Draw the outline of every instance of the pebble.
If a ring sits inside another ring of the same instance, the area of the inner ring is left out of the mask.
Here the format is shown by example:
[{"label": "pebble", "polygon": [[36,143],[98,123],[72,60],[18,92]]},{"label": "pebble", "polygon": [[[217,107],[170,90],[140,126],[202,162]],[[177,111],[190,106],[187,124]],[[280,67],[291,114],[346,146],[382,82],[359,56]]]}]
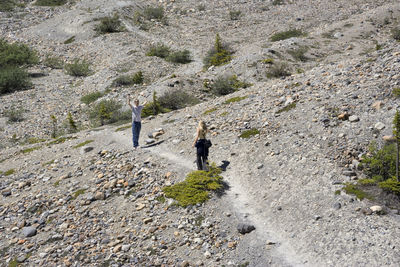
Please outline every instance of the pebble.
[{"label": "pebble", "polygon": [[349,117],[349,121],[352,122],[358,122],[360,120],[358,116],[354,115],[352,115]]},{"label": "pebble", "polygon": [[37,231],[35,227],[29,226],[28,227],[24,227],[22,230],[22,234],[26,237],[31,237],[36,235]]},{"label": "pebble", "polygon": [[255,228],[253,225],[245,224],[246,223],[241,223],[237,225],[237,229],[239,233],[244,234],[246,234],[251,232],[256,229]]}]

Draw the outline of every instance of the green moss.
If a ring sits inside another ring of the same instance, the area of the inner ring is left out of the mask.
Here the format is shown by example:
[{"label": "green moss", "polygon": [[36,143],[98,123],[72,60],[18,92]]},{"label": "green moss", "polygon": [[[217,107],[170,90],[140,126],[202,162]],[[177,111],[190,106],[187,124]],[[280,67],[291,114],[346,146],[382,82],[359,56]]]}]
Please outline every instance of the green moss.
[{"label": "green moss", "polygon": [[400,87],[397,87],[392,89],[392,94],[397,98],[399,98],[400,96]]},{"label": "green moss", "polygon": [[362,200],[365,198],[372,200],[373,198],[365,192],[359,188],[355,185],[354,184],[346,183],[344,188],[343,189],[346,193],[347,194],[355,195],[358,199]]},{"label": "green moss", "polygon": [[53,185],[55,186],[53,187],[58,187],[60,183],[60,181],[56,181]]},{"label": "green moss", "polygon": [[41,149],[43,147],[41,146],[37,146],[33,147],[21,150],[20,152],[24,154],[30,153],[30,152]]},{"label": "green moss", "polygon": [[42,138],[30,137],[32,138],[30,138],[26,141],[30,144],[34,144],[44,142],[47,140]]},{"label": "green moss", "polygon": [[341,190],[337,190],[333,193],[336,195],[340,195],[341,194]]},{"label": "green moss", "polygon": [[75,41],[75,36],[73,36],[64,41],[64,44],[69,44]]},{"label": "green moss", "polygon": [[61,144],[68,140],[75,139],[78,137],[60,137],[52,141],[47,143],[48,145]]},{"label": "green moss", "polygon": [[55,159],[51,160],[42,164],[42,166],[45,166],[53,164],[55,160],[53,160]]},{"label": "green moss", "polygon": [[379,183],[378,186],[386,191],[388,191],[392,193],[399,194],[400,194],[400,182],[397,181],[395,177],[393,177],[391,178]]},{"label": "green moss", "polygon": [[75,147],[74,145],[75,150],[77,148],[79,148],[88,144],[94,142],[94,140],[87,140],[83,142],[79,144],[78,143]]},{"label": "green moss", "polygon": [[230,113],[226,111],[222,113],[219,115],[222,117],[228,116],[227,115]]},{"label": "green moss", "polygon": [[161,203],[165,203],[166,200],[164,196],[159,196],[155,198],[157,199],[156,200]]},{"label": "green moss", "polygon": [[72,199],[75,199],[79,196],[85,193],[86,190],[84,189],[80,189],[75,192],[74,193],[72,196]]},{"label": "green moss", "polygon": [[272,58],[269,58],[262,60],[263,63],[268,64],[273,64],[274,63],[274,59]]},{"label": "green moss", "polygon": [[4,172],[5,177],[6,176],[7,176],[11,175],[15,173],[15,169],[10,169]]},{"label": "green moss", "polygon": [[216,108],[212,108],[207,110],[202,114],[205,115],[215,112],[215,111],[219,109],[215,107]]},{"label": "green moss", "polygon": [[115,130],[115,132],[122,131],[127,130],[125,129],[131,128],[131,124],[127,125],[120,127]]},{"label": "green moss", "polygon": [[200,170],[201,171],[193,171],[189,173],[184,181],[171,186],[167,186],[162,189],[166,197],[175,199],[178,203],[178,205],[185,207],[189,205],[193,205],[204,202],[209,199],[209,192],[217,190],[222,188],[222,176],[220,176],[221,170],[214,163],[208,172]]},{"label": "green moss", "polygon": [[260,133],[258,129],[254,128],[252,128],[252,129],[244,131],[244,133],[243,131],[239,137],[242,138],[249,138],[256,135]]},{"label": "green moss", "polygon": [[358,185],[376,185],[376,181],[375,179],[365,178],[363,179],[359,179],[357,182]]},{"label": "green moss", "polygon": [[295,108],[296,107],[296,103],[294,102],[284,107],[276,112],[278,114],[283,112],[287,112],[288,111]]},{"label": "green moss", "polygon": [[277,33],[273,35],[270,37],[270,41],[274,42],[287,39],[294,37],[297,37],[306,36],[306,33],[305,33],[298,29],[290,29],[290,30],[282,32]]},{"label": "green moss", "polygon": [[229,99],[224,102],[224,104],[228,104],[236,102],[238,102],[247,98],[247,96],[240,97],[238,96],[239,97],[234,97]]},{"label": "green moss", "polygon": [[15,258],[9,262],[8,267],[17,267],[18,265],[17,259]]}]

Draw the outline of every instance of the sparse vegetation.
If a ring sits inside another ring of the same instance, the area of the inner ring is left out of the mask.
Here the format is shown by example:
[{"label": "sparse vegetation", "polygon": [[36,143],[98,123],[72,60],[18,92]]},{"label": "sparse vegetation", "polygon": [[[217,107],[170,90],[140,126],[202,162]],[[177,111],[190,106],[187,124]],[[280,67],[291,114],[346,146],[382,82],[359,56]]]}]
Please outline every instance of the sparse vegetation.
[{"label": "sparse vegetation", "polygon": [[59,6],[63,5],[67,3],[67,0],[36,0],[35,5],[40,6]]},{"label": "sparse vegetation", "polygon": [[267,77],[270,78],[278,78],[287,76],[291,75],[290,73],[288,64],[287,64],[283,62],[279,62],[274,64],[268,69],[268,70],[266,74]]},{"label": "sparse vegetation", "polygon": [[73,36],[64,41],[64,44],[69,44],[75,41],[75,36]]},{"label": "sparse vegetation", "polygon": [[0,11],[3,12],[12,11],[14,8],[16,4],[15,3],[13,0],[2,0],[0,3]]},{"label": "sparse vegetation", "polygon": [[155,91],[153,93],[153,101],[149,103],[146,104],[143,109],[142,112],[141,116],[144,118],[145,118],[152,115],[157,115],[157,114],[169,112],[170,110],[166,108],[161,105]]},{"label": "sparse vegetation", "polygon": [[71,63],[69,63],[65,65],[65,69],[67,73],[68,74],[72,76],[79,77],[85,76],[89,76],[91,73],[90,65],[85,59],[81,60],[80,59],[76,59]]},{"label": "sparse vegetation", "polygon": [[53,69],[62,69],[64,66],[64,60],[62,58],[53,56],[51,55],[47,55],[47,56],[43,62],[44,65]]},{"label": "sparse vegetation", "polygon": [[191,62],[192,61],[190,51],[188,50],[181,50],[183,51],[178,51],[170,52],[166,59],[167,61],[175,63],[186,64]]},{"label": "sparse vegetation", "polygon": [[126,130],[126,129],[131,128],[131,124],[130,124],[128,125],[127,125],[120,127],[115,130],[115,132]]},{"label": "sparse vegetation", "polygon": [[31,144],[35,144],[45,142],[46,140],[46,139],[34,137],[30,137],[32,138],[28,138],[27,143]]},{"label": "sparse vegetation", "polygon": [[226,77],[220,76],[210,85],[210,89],[212,93],[218,96],[226,95],[232,93],[240,88],[246,88],[252,85],[250,84],[239,80],[236,75],[232,76]]},{"label": "sparse vegetation", "polygon": [[305,54],[308,50],[308,48],[306,47],[301,47],[294,49],[286,51],[295,59],[295,60],[303,62],[307,61],[309,59]]},{"label": "sparse vegetation", "polygon": [[344,187],[342,188],[345,192],[346,194],[350,194],[355,195],[358,199],[362,200],[365,198],[372,200],[374,198],[368,194],[355,185],[350,183],[346,183]]},{"label": "sparse vegetation", "polygon": [[276,6],[277,5],[284,5],[284,1],[282,0],[273,0],[272,3],[272,5]]},{"label": "sparse vegetation", "polygon": [[160,21],[164,18],[164,10],[162,6],[153,7],[149,6],[150,7],[145,8],[143,12],[143,16],[148,20],[152,20],[152,19]]},{"label": "sparse vegetation", "polygon": [[239,137],[242,138],[249,138],[256,135],[260,134],[259,130],[255,128],[253,128],[249,130],[243,131]]},{"label": "sparse vegetation", "polygon": [[161,106],[164,108],[171,110],[175,110],[179,109],[199,103],[199,100],[195,97],[182,90],[171,90],[166,92],[161,96],[160,96],[158,100]]},{"label": "sparse vegetation", "polygon": [[42,148],[42,146],[37,146],[29,148],[28,148],[21,150],[21,153],[26,154],[32,152],[36,150],[38,150]]},{"label": "sparse vegetation", "polygon": [[106,124],[114,123],[114,122],[130,120],[130,112],[126,114],[127,113],[123,113],[120,109],[122,105],[113,100],[102,100],[97,104],[90,109],[89,112],[89,117],[92,122],[93,125],[98,125],[102,126]]},{"label": "sparse vegetation", "polygon": [[285,106],[286,107],[284,107],[280,109],[276,112],[278,114],[284,112],[286,112],[290,110],[295,108],[296,107],[296,103],[294,102],[290,104]]},{"label": "sparse vegetation", "polygon": [[393,38],[398,41],[400,41],[400,27],[395,27],[397,28],[393,28],[391,31],[392,38]]},{"label": "sparse vegetation", "polygon": [[166,197],[175,199],[179,206],[185,207],[191,205],[202,203],[209,199],[209,192],[218,190],[222,188],[222,176],[220,176],[221,170],[213,163],[208,172],[200,170],[201,171],[193,171],[189,173],[184,181],[171,186],[164,187],[163,191]]},{"label": "sparse vegetation", "polygon": [[282,32],[277,33],[273,35],[270,37],[270,41],[274,42],[287,39],[294,37],[301,37],[306,35],[304,32],[298,29],[289,29],[289,30]]},{"label": "sparse vegetation", "polygon": [[214,108],[212,108],[207,110],[202,114],[205,115],[206,115],[214,112],[218,110],[218,108],[216,107]]},{"label": "sparse vegetation", "polygon": [[116,87],[123,86],[130,86],[136,84],[142,84],[144,80],[143,74],[140,70],[139,72],[137,72],[133,75],[122,75],[117,78],[113,81],[112,86],[118,86]]},{"label": "sparse vegetation", "polygon": [[78,131],[78,128],[75,121],[72,116],[71,112],[68,112],[67,119],[66,118],[67,128],[69,133],[74,133]]},{"label": "sparse vegetation", "polygon": [[116,14],[115,14],[111,17],[105,17],[100,19],[100,23],[96,25],[94,29],[98,34],[102,34],[111,33],[120,32],[125,30],[121,23],[121,22],[118,15]]},{"label": "sparse vegetation", "polygon": [[163,44],[156,44],[158,45],[154,45],[149,48],[147,54],[146,52],[146,56],[154,56],[162,58],[167,58],[170,52],[170,48],[167,46]]},{"label": "sparse vegetation", "polygon": [[99,92],[92,92],[94,93],[90,93],[80,98],[81,102],[82,102],[88,105],[89,104],[96,101],[98,99],[103,96],[103,93]]},{"label": "sparse vegetation", "polygon": [[50,117],[52,125],[52,131],[51,136],[52,138],[56,138],[57,134],[57,129],[58,131],[57,124],[57,119],[53,113],[51,116],[50,114]]},{"label": "sparse vegetation", "polygon": [[223,43],[219,35],[218,33],[215,40],[214,47],[208,51],[207,55],[204,59],[203,61],[205,69],[211,66],[219,66],[228,63],[232,58],[232,53],[233,53],[229,48],[227,44]]},{"label": "sparse vegetation", "polygon": [[74,146],[73,148],[76,148],[74,149],[82,147],[90,143],[94,142],[94,140],[87,140]]},{"label": "sparse vegetation", "polygon": [[398,98],[399,96],[400,98],[400,87],[396,87],[392,89],[392,95]]},{"label": "sparse vegetation", "polygon": [[268,58],[261,61],[265,64],[273,64],[274,63],[274,59],[272,58]]},{"label": "sparse vegetation", "polygon": [[11,106],[9,109],[4,112],[4,114],[7,118],[8,116],[8,122],[12,122],[10,123],[16,122],[20,122],[24,120],[23,114],[24,112],[24,110],[20,107]]},{"label": "sparse vegetation", "polygon": [[229,16],[230,20],[239,20],[241,16],[241,11],[239,10],[230,10],[229,12]]},{"label": "sparse vegetation", "polygon": [[15,173],[15,169],[10,169],[4,172],[5,177],[6,176],[7,176],[11,175]]},{"label": "sparse vegetation", "polygon": [[72,196],[72,199],[75,199],[81,195],[85,193],[86,190],[84,189],[80,189],[76,191],[75,191]]},{"label": "sparse vegetation", "polygon": [[240,97],[238,96],[239,97],[234,97],[229,99],[224,102],[224,104],[228,104],[236,102],[238,102],[247,98],[247,96]]}]

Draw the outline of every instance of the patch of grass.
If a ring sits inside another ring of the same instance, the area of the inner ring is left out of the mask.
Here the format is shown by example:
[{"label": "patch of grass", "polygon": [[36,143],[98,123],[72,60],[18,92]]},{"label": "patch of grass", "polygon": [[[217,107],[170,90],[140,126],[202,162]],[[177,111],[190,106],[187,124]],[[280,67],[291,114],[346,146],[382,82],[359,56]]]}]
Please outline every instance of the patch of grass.
[{"label": "patch of grass", "polygon": [[363,178],[365,179],[359,179],[357,182],[358,185],[376,185],[376,181],[373,179],[367,178]]},{"label": "patch of grass", "polygon": [[144,80],[143,74],[142,71],[138,71],[133,75],[122,75],[117,78],[112,82],[112,86],[118,86],[116,87],[125,86],[130,86],[136,84],[142,84]]},{"label": "patch of grass", "polygon": [[222,188],[222,176],[220,176],[221,170],[213,163],[208,172],[200,170],[201,171],[193,171],[189,173],[186,177],[185,181],[178,183],[174,185],[165,187],[162,189],[166,197],[175,199],[178,203],[178,205],[184,207],[197,204],[202,203],[209,199],[209,192],[218,190]]},{"label": "patch of grass", "polygon": [[247,98],[247,96],[241,96],[243,97],[237,96],[239,97],[234,97],[229,99],[224,102],[224,104],[228,104],[236,102],[238,102]]},{"label": "patch of grass", "polygon": [[270,41],[274,42],[287,39],[294,37],[299,37],[306,36],[306,33],[298,29],[289,29],[289,30],[281,32],[275,34],[270,37]]},{"label": "patch of grass", "polygon": [[104,93],[96,91],[98,92],[96,92],[90,93],[86,95],[85,95],[80,99],[81,101],[82,102],[88,105],[91,103],[95,102],[98,99],[104,95],[102,94]]},{"label": "patch of grass", "polygon": [[73,36],[64,41],[64,44],[69,44],[75,41],[75,36]]},{"label": "patch of grass", "polygon": [[290,110],[295,108],[296,107],[296,103],[294,102],[280,109],[276,112],[278,114],[284,112],[286,112]]},{"label": "patch of grass", "polygon": [[170,90],[165,92],[162,96],[160,96],[158,100],[161,106],[164,108],[171,110],[176,110],[190,106],[194,105],[200,102],[197,98],[182,90]]},{"label": "patch of grass", "polygon": [[10,169],[4,172],[5,177],[6,176],[7,176],[11,175],[15,173],[15,169]]},{"label": "patch of grass", "polygon": [[164,196],[159,196],[155,198],[157,199],[156,200],[161,203],[165,203],[166,200]]},{"label": "patch of grass", "polygon": [[80,60],[81,59],[76,59],[71,63],[69,63],[65,65],[65,69],[68,75],[74,76],[77,77],[82,77],[89,76],[92,72],[90,68],[90,64],[84,59]]},{"label": "patch of grass", "polygon": [[21,150],[21,153],[26,154],[32,152],[36,150],[38,150],[42,148],[42,146],[37,146],[33,147]]},{"label": "patch of grass", "polygon": [[146,54],[146,56],[154,56],[162,58],[167,58],[170,52],[170,48],[167,46],[163,44],[156,44],[158,45],[154,45],[149,48]]},{"label": "patch of grass", "polygon": [[99,24],[95,26],[94,30],[99,34],[113,33],[118,32],[124,31],[125,29],[122,25],[118,15],[116,14],[115,14],[111,17],[105,17],[100,19],[100,23]]},{"label": "patch of grass", "polygon": [[78,189],[77,191],[73,193],[72,198],[73,199],[75,199],[81,195],[85,193],[86,190],[84,189]]},{"label": "patch of grass", "polygon": [[308,48],[306,47],[298,47],[300,48],[289,50],[286,52],[291,55],[294,59],[298,61],[305,62],[309,59],[305,54],[308,50]]},{"label": "patch of grass", "polygon": [[12,0],[2,0],[0,3],[0,10],[1,12],[5,12],[12,11],[15,7],[16,3]]},{"label": "patch of grass", "polygon": [[215,40],[214,46],[208,51],[206,56],[203,61],[204,67],[204,68],[208,68],[211,66],[219,66],[225,64],[226,64],[231,61],[233,52],[232,52],[227,44],[223,43],[219,35],[220,34],[217,34]]},{"label": "patch of grass", "polygon": [[228,76],[226,77],[220,76],[210,85],[210,89],[212,93],[218,96],[226,95],[234,92],[240,88],[246,88],[252,85],[252,84],[245,82],[239,80],[236,75],[232,75],[234,76]]},{"label": "patch of grass", "polygon": [[24,120],[24,118],[23,114],[25,111],[20,107],[17,108],[13,106],[11,106],[11,108],[5,111],[4,114],[7,118],[8,116],[8,122],[12,122],[10,123],[16,122],[20,122]]},{"label": "patch of grass", "polygon": [[239,20],[242,14],[240,10],[230,10],[229,12],[229,16],[230,20]]},{"label": "patch of grass", "polygon": [[267,58],[261,61],[261,62],[265,64],[273,64],[274,63],[274,59],[272,58]]},{"label": "patch of grass", "polygon": [[214,112],[218,110],[218,108],[216,107],[209,109],[204,112],[203,111],[203,115],[207,115]]},{"label": "patch of grass", "polygon": [[150,7],[146,7],[143,12],[143,16],[148,20],[152,20],[152,19],[160,21],[164,18],[164,8],[161,6],[154,7],[148,6]]},{"label": "patch of grass", "polygon": [[47,145],[61,144],[68,140],[76,139],[78,137],[58,137],[58,138],[54,140],[47,143]]},{"label": "patch of grass", "polygon": [[167,61],[175,63],[184,64],[190,63],[192,61],[191,56],[191,54],[189,50],[181,50],[183,51],[178,51],[170,52],[166,59]]},{"label": "patch of grass", "polygon": [[222,117],[228,116],[227,115],[230,113],[226,111],[222,113],[219,115]]},{"label": "patch of grass", "polygon": [[90,109],[88,111],[89,115],[89,119],[90,119],[93,125],[98,125],[102,126],[106,124],[109,124],[117,122],[126,121],[131,119],[131,111],[123,112],[121,110],[121,104],[111,99],[112,100],[103,100],[98,103]]},{"label": "patch of grass", "polygon": [[19,265],[17,259],[15,258],[13,259],[9,262],[8,267],[17,267]]},{"label": "patch of grass", "polygon": [[399,98],[400,96],[400,87],[396,87],[392,89],[392,95],[396,97],[397,98]]},{"label": "patch of grass", "polygon": [[242,138],[246,138],[246,139],[254,136],[260,134],[260,131],[258,129],[254,128],[253,128],[249,130],[247,130],[241,133],[239,137]]},{"label": "patch of grass", "polygon": [[67,0],[36,0],[35,5],[40,6],[59,6],[63,5],[67,3]]},{"label": "patch of grass", "polygon": [[279,5],[284,5],[284,1],[282,0],[273,0],[272,3],[272,5],[276,6]]},{"label": "patch of grass", "polygon": [[115,132],[122,131],[127,130],[125,129],[131,128],[131,124],[128,125],[124,126],[123,126],[116,129]]},{"label": "patch of grass", "polygon": [[34,144],[41,143],[46,141],[46,139],[34,137],[30,137],[32,138],[28,138],[27,142],[30,144]]},{"label": "patch of grass", "polygon": [[358,199],[362,200],[365,198],[372,200],[373,198],[365,192],[359,188],[355,185],[350,183],[346,183],[343,189],[346,193],[347,194],[355,195]]},{"label": "patch of grass", "polygon": [[53,185],[54,187],[58,187],[60,185],[60,181],[56,181]]},{"label": "patch of grass", "polygon": [[51,160],[42,164],[42,166],[47,166],[53,164],[55,160],[53,160],[55,159]]},{"label": "patch of grass", "polygon": [[268,70],[266,74],[267,77],[270,78],[278,78],[292,75],[290,74],[289,65],[283,62],[278,62],[280,63],[273,64]]},{"label": "patch of grass", "polygon": [[82,147],[90,143],[94,142],[94,140],[87,140],[83,142],[78,144],[72,148],[76,148],[74,149]]},{"label": "patch of grass", "polygon": [[393,38],[398,41],[400,41],[400,28],[398,27],[394,28],[391,30],[392,39]]},{"label": "patch of grass", "polygon": [[64,60],[62,58],[53,56],[51,55],[47,55],[43,63],[44,65],[53,69],[63,69],[64,65]]},{"label": "patch of grass", "polygon": [[340,195],[341,194],[341,190],[336,190],[334,193],[334,195]]}]

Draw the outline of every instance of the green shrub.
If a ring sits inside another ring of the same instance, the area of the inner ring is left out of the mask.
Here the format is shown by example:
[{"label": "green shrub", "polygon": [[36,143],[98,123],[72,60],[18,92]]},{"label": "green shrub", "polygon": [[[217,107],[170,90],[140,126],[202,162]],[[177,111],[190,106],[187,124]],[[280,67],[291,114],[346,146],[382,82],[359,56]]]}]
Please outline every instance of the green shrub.
[{"label": "green shrub", "polygon": [[203,115],[206,115],[214,112],[218,110],[218,108],[216,107],[209,109],[204,112]]},{"label": "green shrub", "polygon": [[368,194],[355,185],[350,183],[346,183],[345,187],[343,187],[343,190],[347,193],[345,194],[350,194],[355,195],[358,199],[362,200],[365,198],[372,200],[374,198]]},{"label": "green shrub", "polygon": [[377,182],[381,182],[389,179],[396,174],[396,148],[395,144],[385,144],[381,149],[377,149],[376,143],[371,143],[369,150],[370,150],[369,154],[363,156],[360,167],[361,166],[364,172],[368,177],[373,179]]},{"label": "green shrub", "polygon": [[227,45],[223,43],[219,35],[218,33],[215,40],[214,47],[209,50],[206,56],[203,61],[205,69],[211,66],[219,66],[228,63],[232,58],[232,52]]},{"label": "green shrub", "polygon": [[124,86],[128,86],[136,84],[142,84],[144,79],[143,77],[143,73],[140,71],[132,75],[122,75],[117,78],[113,81],[112,86],[118,86],[116,87]]},{"label": "green shrub", "polygon": [[84,189],[79,189],[75,192],[74,193],[72,196],[72,199],[75,199],[81,195],[85,193],[86,190]]},{"label": "green shrub", "polygon": [[8,117],[8,121],[11,122],[20,122],[24,120],[24,119],[23,115],[24,111],[21,107],[17,108],[13,106],[10,109],[5,111],[5,116]]},{"label": "green shrub", "polygon": [[23,68],[13,66],[2,68],[0,65],[0,94],[2,94],[11,93],[15,91],[24,90],[30,88],[32,84],[31,84],[29,75],[25,69]]},{"label": "green shrub", "polygon": [[396,98],[400,97],[400,87],[397,87],[392,89],[392,94],[396,97],[398,97]]},{"label": "green shrub", "polygon": [[85,76],[89,76],[91,73],[90,64],[85,60],[76,59],[71,63],[69,63],[65,65],[65,69],[67,73],[68,74],[72,76],[78,77]]},{"label": "green shrub", "polygon": [[269,58],[262,60],[263,63],[268,64],[273,64],[274,63],[274,59],[272,58]]},{"label": "green shrub", "polygon": [[36,54],[37,53],[24,44],[18,43],[9,44],[4,40],[0,38],[0,67],[15,66],[21,66],[32,65],[37,64],[39,60]]},{"label": "green shrub", "polygon": [[67,0],[36,0],[35,5],[40,6],[59,6],[63,5],[67,3]]},{"label": "green shrub", "polygon": [[88,105],[89,104],[96,101],[98,99],[103,96],[103,93],[99,92],[92,92],[94,93],[90,93],[80,98],[81,102],[82,102]]},{"label": "green shrub", "polygon": [[200,170],[201,171],[193,171],[189,173],[184,181],[171,186],[167,186],[162,189],[166,197],[175,199],[178,203],[178,205],[184,207],[197,204],[202,203],[209,199],[209,192],[219,190],[223,187],[222,182],[221,169],[217,167],[213,164],[208,172]]},{"label": "green shrub", "polygon": [[5,177],[6,176],[7,176],[11,175],[15,173],[15,169],[10,169],[4,172]]},{"label": "green shrub", "polygon": [[398,28],[394,28],[391,30],[392,38],[393,38],[398,41],[400,41],[400,28],[396,27]]},{"label": "green shrub", "polygon": [[251,84],[238,80],[237,75],[232,75],[234,76],[227,77],[219,76],[215,81],[215,82],[210,85],[210,89],[212,93],[219,96],[226,95],[232,93],[238,89],[241,88],[246,88],[250,86]]},{"label": "green shrub", "polygon": [[124,30],[124,28],[122,25],[118,15],[115,14],[113,17],[105,17],[100,19],[100,23],[99,24],[95,26],[94,30],[99,34],[104,34],[109,33],[120,32]]},{"label": "green shrub", "polygon": [[12,11],[14,8],[16,4],[15,3],[13,0],[2,0],[0,3],[0,11],[3,12]]},{"label": "green shrub", "polygon": [[275,34],[270,37],[270,41],[274,42],[287,39],[294,37],[299,37],[307,35],[299,29],[291,29],[283,32],[280,32]]},{"label": "green shrub", "polygon": [[143,13],[144,17],[148,20],[152,20],[152,19],[160,21],[164,18],[164,11],[163,7],[159,6],[157,7],[148,7],[144,9]]},{"label": "green shrub", "polygon": [[386,191],[388,191],[395,194],[400,194],[400,182],[397,181],[396,177],[393,176],[393,177],[384,181],[380,182],[379,182],[378,186]]},{"label": "green shrub", "polygon": [[78,128],[75,121],[72,116],[71,112],[68,112],[66,122],[67,128],[69,133],[74,133],[78,131]]},{"label": "green shrub", "polygon": [[244,133],[243,131],[239,137],[242,138],[249,138],[258,134],[260,134],[259,130],[255,128],[252,128],[252,129],[244,131]]},{"label": "green shrub", "polygon": [[278,78],[292,75],[290,73],[288,64],[282,62],[278,62],[278,63],[273,64],[268,70],[266,74],[267,77],[270,78]]},{"label": "green shrub", "polygon": [[230,10],[229,13],[230,20],[239,20],[241,16],[241,11],[237,10]]},{"label": "green shrub", "polygon": [[179,109],[199,103],[199,100],[195,97],[189,94],[182,90],[171,90],[166,92],[161,96],[158,99],[161,106],[170,110],[175,110]]},{"label": "green shrub", "polygon": [[53,69],[62,69],[64,66],[64,61],[63,59],[59,57],[55,57],[50,55],[48,55],[45,59],[43,63],[44,65]]},{"label": "green shrub", "polygon": [[153,101],[149,103],[146,104],[143,109],[141,115],[144,119],[145,118],[149,116],[154,115],[154,116],[161,113],[166,113],[170,111],[169,109],[162,107],[159,101],[155,91],[153,93]]},{"label": "green shrub", "polygon": [[224,104],[228,104],[236,102],[238,102],[247,98],[247,96],[240,97],[238,96],[239,97],[234,97],[229,99],[224,102]]},{"label": "green shrub", "polygon": [[189,63],[192,61],[190,51],[188,50],[185,50],[181,51],[176,51],[169,53],[169,54],[166,59],[167,61],[171,62],[184,64]]},{"label": "green shrub", "polygon": [[156,44],[158,45],[151,46],[146,54],[146,56],[154,56],[162,58],[166,58],[168,57],[170,52],[170,48],[162,44]]},{"label": "green shrub", "polygon": [[309,59],[305,54],[308,50],[308,48],[306,47],[301,47],[296,49],[286,51],[295,59],[295,60],[304,62],[308,60]]},{"label": "green shrub", "polygon": [[360,178],[357,182],[358,185],[376,185],[376,183],[375,179],[365,178],[361,179]]},{"label": "green shrub", "polygon": [[284,107],[280,109],[276,112],[278,114],[284,112],[286,112],[290,110],[295,108],[296,107],[296,103],[294,102],[290,104],[285,106],[286,107]]},{"label": "green shrub", "polygon": [[283,0],[273,0],[272,3],[272,5],[276,6],[277,5],[283,5],[284,4]]},{"label": "green shrub", "polygon": [[89,112],[89,117],[94,125],[98,125],[104,126],[102,125],[113,123],[122,120],[126,120],[126,115],[125,117],[121,116],[122,112],[120,110],[121,106],[122,105],[113,100],[102,100],[97,104],[90,109]]}]

